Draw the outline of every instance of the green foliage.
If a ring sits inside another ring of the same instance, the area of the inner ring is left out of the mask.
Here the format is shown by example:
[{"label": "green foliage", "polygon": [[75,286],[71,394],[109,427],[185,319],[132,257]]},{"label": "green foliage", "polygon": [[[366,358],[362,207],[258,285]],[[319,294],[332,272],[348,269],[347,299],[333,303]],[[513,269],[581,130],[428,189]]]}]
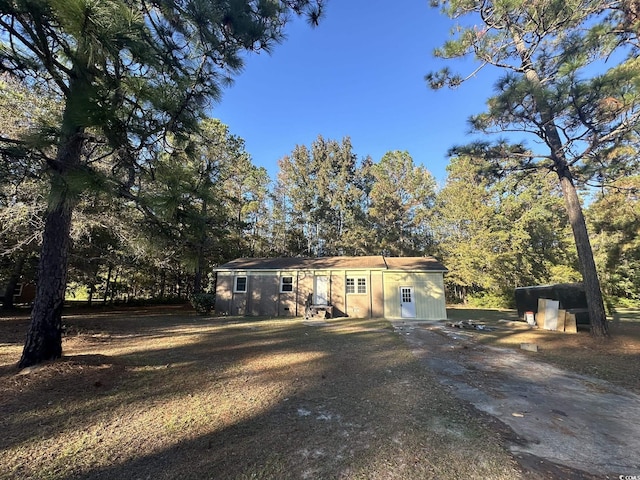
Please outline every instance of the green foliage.
[{"label": "green foliage", "polygon": [[[607,304],[611,305],[615,308],[627,308],[636,310],[640,308],[640,299],[636,297],[635,298],[619,297],[609,297],[607,300]],[[611,310],[609,313],[612,314]]]},{"label": "green foliage", "polygon": [[[100,189],[139,203],[139,177],[152,173],[163,149],[169,150],[195,132],[206,105],[219,97],[222,88],[242,67],[242,56],[248,51],[268,50],[283,37],[283,29],[291,13],[308,15],[312,23],[317,23],[322,7],[322,0],[271,1],[267,2],[239,1],[164,0],[153,4],[137,1],[42,0],[38,1],[2,2],[0,17],[0,72],[42,87],[61,99],[62,114],[56,133],[41,150],[51,149],[53,153],[46,163],[49,192],[39,271],[40,287],[34,305],[31,328],[20,363],[23,367],[61,356],[60,316],[66,284],[72,214],[83,193]],[[154,213],[148,206],[140,206],[151,217]],[[14,145],[23,145],[17,138],[11,138]]]},{"label": "green foliage", "polygon": [[147,212],[147,228],[155,234],[146,241],[149,252],[156,257],[158,264],[171,263],[194,273],[193,291],[197,293],[202,290],[203,277],[213,265],[232,258],[249,254],[250,242],[255,239],[247,231],[252,227],[247,220],[254,219],[266,194],[262,183],[265,176],[264,170],[253,166],[248,155],[244,150],[244,142],[230,133],[228,127],[216,120],[206,119],[201,123],[199,131],[182,141],[176,141],[173,150],[160,156],[153,171],[142,177],[138,199]]},{"label": "green foliage", "polygon": [[368,198],[369,202],[367,213],[375,235],[375,244],[379,250],[389,255],[411,256],[429,254],[432,246],[428,226],[428,218],[435,199],[435,180],[429,171],[423,166],[415,165],[408,152],[394,151],[385,154],[379,162],[371,165],[370,172],[372,183]]},{"label": "green foliage", "polygon": [[[471,123],[475,130],[484,133],[520,132],[544,147],[518,152],[519,146],[508,156],[502,155],[501,142],[484,149],[483,158],[492,162],[501,170],[517,169],[527,173],[537,169],[555,171],[565,199],[567,217],[571,225],[586,291],[593,334],[601,337],[607,335],[607,323],[600,285],[584,216],[575,183],[601,182],[637,172],[638,163],[629,154],[629,149],[638,147],[637,125],[640,120],[640,71],[637,67],[637,31],[626,20],[630,13],[637,18],[636,10],[624,1],[621,5],[608,5],[595,0],[544,0],[529,2],[518,0],[477,2],[464,0],[431,2],[435,6],[441,6],[443,13],[459,22],[446,47],[436,50],[435,55],[446,59],[471,56],[480,63],[479,69],[489,64],[499,68],[505,73],[496,85],[496,93],[489,99],[487,112],[472,118]],[[456,86],[475,75],[476,71],[464,79],[445,70],[426,76],[431,87]],[[620,57],[621,52],[630,55],[613,67],[602,61]],[[466,15],[482,22],[480,26],[461,23]],[[600,36],[594,35],[595,30],[608,33]],[[611,42],[610,37],[617,37],[618,42]]]},{"label": "green foliage", "polygon": [[549,283],[561,275],[576,276],[575,253],[571,244],[571,234],[562,211],[562,201],[558,189],[546,175],[532,174],[522,178],[514,177],[497,170],[492,162],[479,158],[464,156],[452,159],[448,169],[449,174],[445,187],[437,194],[435,207],[430,218],[438,255],[449,270],[445,280],[454,297],[467,302],[473,292],[508,292],[519,286]]},{"label": "green foliage", "polygon": [[366,193],[363,189],[358,171],[358,163],[349,138],[345,138],[340,142],[319,137],[309,147],[297,146],[292,153],[279,161],[279,172],[274,194],[277,222],[276,226],[278,239],[276,245],[280,252],[290,254],[323,255],[364,254],[368,247],[363,211]]},{"label": "green foliage", "polygon": [[320,137],[309,147],[297,146],[291,155],[280,159],[278,178],[274,191],[274,238],[279,238],[273,243],[280,246],[279,255],[367,255],[384,253],[388,255],[420,255],[430,253],[432,244],[428,226],[428,217],[435,198],[435,181],[425,167],[415,165],[408,152],[395,151],[386,153],[377,164],[367,157],[358,162],[348,138],[343,139],[341,143]]},{"label": "green foliage", "polygon": [[203,315],[209,314],[215,306],[215,300],[216,298],[214,294],[206,293],[197,293],[192,295],[190,299],[191,304],[194,308],[198,314]]},{"label": "green foliage", "polygon": [[[492,133],[516,130],[540,140],[553,154],[530,151],[524,144],[480,143],[455,149],[446,185],[436,194],[435,182],[425,167],[415,164],[408,152],[390,151],[377,161],[356,156],[348,136],[340,142],[319,137],[309,146],[299,146],[281,161],[277,183],[272,189],[265,169],[254,167],[242,141],[218,121],[201,117],[202,108],[240,67],[243,50],[268,49],[280,39],[288,8],[311,15],[322,2],[165,2],[153,24],[136,5],[113,0],[92,3],[76,0],[7,3],[0,21],[6,74],[0,78],[0,158],[0,235],[2,259],[0,270],[5,277],[24,262],[23,274],[34,275],[32,259],[40,242],[46,207],[72,198],[74,213],[69,275],[79,293],[108,302],[141,299],[185,299],[204,289],[201,277],[215,265],[239,256],[374,254],[407,255],[437,254],[448,268],[447,291],[477,306],[506,306],[514,286],[580,280],[578,262],[560,192],[547,172],[564,166],[556,162],[560,151],[576,182],[609,182],[591,201],[588,212],[596,259],[606,296],[634,304],[640,298],[637,187],[638,159],[638,97],[640,61],[634,54],[614,65],[599,62],[622,44],[632,53],[638,44],[627,2],[606,13],[598,2],[435,2],[456,18],[490,7],[490,22],[480,27],[460,24],[437,55],[445,59],[471,54],[481,62],[507,68],[485,110],[470,120],[477,131]],[[46,26],[52,62],[44,64],[26,47],[18,54],[6,46]],[[446,69],[429,75],[434,87],[458,85],[466,79]],[[71,138],[81,138],[80,156],[70,161],[59,153],[70,146]],[[558,147],[549,125],[556,125],[565,143]],[[516,36],[527,49],[517,50]],[[530,65],[536,75],[525,74]]]},{"label": "green foliage", "polygon": [[468,297],[467,305],[476,308],[515,308],[515,301],[513,291],[509,292],[485,292],[471,293]]},{"label": "green foliage", "polygon": [[593,239],[596,261],[600,271],[603,284],[603,290],[608,297],[636,302],[640,297],[640,280],[637,275],[640,264],[640,205],[637,192],[640,185],[640,177],[636,176],[619,180],[601,191],[589,206],[587,214],[591,228],[594,233]]},{"label": "green foliage", "polygon": [[[638,142],[635,126],[640,118],[639,97],[640,76],[639,61],[630,42],[615,43],[610,40],[617,35],[625,35],[620,27],[625,24],[618,11],[609,9],[600,2],[589,0],[574,0],[566,2],[544,0],[533,2],[436,2],[446,15],[458,20],[457,30],[444,48],[436,51],[436,55],[445,58],[472,56],[483,66],[494,65],[506,72],[496,85],[496,93],[489,99],[487,112],[474,116],[470,121],[475,130],[487,133],[518,132],[537,141],[541,140],[553,153],[550,157],[543,152],[530,151],[511,158],[512,163],[519,158],[522,169],[536,166],[558,171],[569,165],[574,179],[584,182],[620,177],[638,171],[637,159],[624,147]],[[428,82],[435,88],[459,85],[464,79],[446,69],[428,75]],[[613,65],[602,63],[603,58],[620,58],[620,53],[612,51],[624,48],[632,56]],[[485,20],[481,26],[463,24],[463,18],[468,14],[478,14]],[[495,150],[486,150],[487,158],[502,159]]]}]

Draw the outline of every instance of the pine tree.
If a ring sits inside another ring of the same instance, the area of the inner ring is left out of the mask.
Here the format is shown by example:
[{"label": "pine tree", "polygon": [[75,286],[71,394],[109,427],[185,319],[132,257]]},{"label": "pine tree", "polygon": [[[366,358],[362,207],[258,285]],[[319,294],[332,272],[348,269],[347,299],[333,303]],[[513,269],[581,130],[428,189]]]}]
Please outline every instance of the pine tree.
[{"label": "pine tree", "polygon": [[[312,23],[317,23],[323,0],[290,0],[271,2],[238,1],[234,2],[192,0],[180,1],[67,0],[63,2],[50,0],[0,1],[0,71],[47,87],[58,96],[63,107],[61,122],[51,139],[56,154],[48,163],[50,190],[40,258],[37,295],[31,317],[31,325],[19,365],[24,367],[61,356],[61,316],[66,286],[71,219],[80,192],[86,189],[111,186],[117,193],[134,196],[137,173],[153,160],[169,134],[179,137],[192,132],[206,103],[219,97],[222,87],[242,66],[241,56],[245,51],[268,50],[279,40],[290,13],[307,14]],[[110,148],[111,168],[105,172],[92,168],[92,142]]]},{"label": "pine tree", "polygon": [[[435,52],[437,56],[448,59],[470,55],[480,62],[480,68],[490,64],[507,72],[496,84],[497,93],[488,100],[488,112],[472,118],[472,126],[478,131],[489,133],[518,132],[535,138],[546,151],[534,151],[523,148],[505,148],[502,143],[477,145],[464,151],[477,157],[492,158],[499,164],[506,159],[517,160],[520,172],[540,168],[555,172],[564,198],[567,215],[573,232],[586,293],[593,335],[599,337],[607,336],[608,330],[601,290],[585,220],[575,184],[623,175],[635,168],[622,153],[624,145],[637,140],[634,133],[640,114],[638,96],[640,61],[635,55],[612,67],[603,63],[616,48],[632,48],[627,44],[617,42],[615,33],[619,12],[605,10],[608,5],[590,0],[476,1],[456,0],[449,2],[433,1],[450,17],[462,20],[467,14],[481,26],[459,25],[454,38]],[[445,70],[426,76],[432,87],[457,86],[474,75],[464,78]]]}]

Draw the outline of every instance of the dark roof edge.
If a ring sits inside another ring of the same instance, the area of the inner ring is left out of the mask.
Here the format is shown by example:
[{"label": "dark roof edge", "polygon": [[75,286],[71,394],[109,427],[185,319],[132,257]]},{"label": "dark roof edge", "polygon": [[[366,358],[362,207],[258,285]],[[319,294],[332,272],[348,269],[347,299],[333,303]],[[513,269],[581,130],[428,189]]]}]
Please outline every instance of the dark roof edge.
[{"label": "dark roof edge", "polygon": [[213,271],[224,272],[257,270],[264,271],[340,269],[355,270],[365,270],[419,272],[448,272],[448,269],[433,256],[417,257],[386,257],[382,255],[361,257],[363,261],[360,265],[357,257],[287,257],[265,258],[239,258],[213,268]]}]

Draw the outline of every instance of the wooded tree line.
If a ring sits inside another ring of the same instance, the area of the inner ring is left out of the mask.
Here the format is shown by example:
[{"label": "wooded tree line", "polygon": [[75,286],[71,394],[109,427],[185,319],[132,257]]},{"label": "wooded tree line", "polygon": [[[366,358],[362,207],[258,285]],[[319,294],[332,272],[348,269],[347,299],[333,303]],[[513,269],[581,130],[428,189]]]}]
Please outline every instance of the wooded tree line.
[{"label": "wooded tree line", "polygon": [[[416,163],[408,152],[392,151],[377,160],[356,154],[348,137],[337,141],[320,136],[309,146],[296,146],[290,154],[280,159],[277,177],[271,180],[265,169],[253,165],[241,139],[216,119],[204,120],[199,133],[171,152],[163,152],[151,171],[139,180],[140,198],[135,202],[105,194],[102,190],[86,191],[73,216],[68,299],[75,293],[88,302],[186,300],[193,293],[213,289],[212,267],[237,257],[364,255],[418,256],[435,254],[450,270],[446,280],[449,300],[494,306],[509,304],[515,287],[545,283],[581,281],[576,252],[557,183],[549,173],[542,171],[524,176],[509,175],[494,168],[488,159],[460,156],[451,158],[445,183],[439,186],[424,165]],[[640,299],[640,283],[635,276],[640,258],[638,177],[627,177],[609,188],[583,190],[586,208],[605,294],[613,302],[634,302]],[[2,279],[35,279],[47,182],[39,175],[29,174],[14,167],[3,178],[1,190]],[[38,113],[34,104],[43,100],[4,79],[0,99],[3,108],[14,102],[34,102],[26,111]],[[10,284],[5,293],[5,305],[9,307],[13,292]],[[26,125],[23,116],[15,117],[13,125]],[[46,108],[41,115],[53,115]]]},{"label": "wooded tree line", "polygon": [[[596,262],[608,294],[635,298],[635,202],[640,114],[639,11],[638,0],[571,0],[431,1],[456,23],[452,36],[434,55],[445,60],[472,56],[479,68],[464,77],[445,68],[425,77],[432,88],[457,87],[487,66],[504,72],[487,104],[487,111],[470,119],[473,130],[486,134],[487,141],[453,148],[448,183],[438,190],[430,174],[403,152],[389,152],[380,159],[356,158],[348,141],[318,139],[309,146],[298,146],[280,162],[280,172],[271,189],[265,171],[252,166],[241,140],[204,114],[233,76],[241,70],[245,53],[270,49],[283,38],[283,30],[292,15],[303,15],[315,26],[323,14],[323,0],[206,1],[198,0],[66,0],[0,0],[0,73],[2,77],[3,126],[0,133],[2,225],[2,268],[13,283],[21,273],[37,267],[38,289],[21,367],[61,356],[61,309],[69,280],[85,285],[90,296],[183,297],[204,288],[211,265],[240,255],[435,254],[451,267],[450,290],[461,299],[481,291],[496,296],[517,285],[576,278],[578,270],[585,285],[594,335],[606,336],[606,320]],[[511,134],[510,138],[493,141],[492,134]]]}]

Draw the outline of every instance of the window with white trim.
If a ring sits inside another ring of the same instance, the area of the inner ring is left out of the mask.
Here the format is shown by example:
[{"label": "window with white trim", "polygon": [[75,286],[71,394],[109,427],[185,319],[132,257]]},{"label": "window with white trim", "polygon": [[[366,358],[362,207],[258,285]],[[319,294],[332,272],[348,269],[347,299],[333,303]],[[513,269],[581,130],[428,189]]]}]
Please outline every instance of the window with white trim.
[{"label": "window with white trim", "polygon": [[367,294],[367,283],[365,277],[346,277],[346,294]]},{"label": "window with white trim", "polygon": [[234,280],[234,292],[237,293],[245,293],[247,290],[247,277],[245,276],[237,276]]},{"label": "window with white trim", "polygon": [[282,276],[281,279],[280,287],[280,291],[281,293],[288,292],[292,292],[293,290],[293,277],[291,276]]}]

